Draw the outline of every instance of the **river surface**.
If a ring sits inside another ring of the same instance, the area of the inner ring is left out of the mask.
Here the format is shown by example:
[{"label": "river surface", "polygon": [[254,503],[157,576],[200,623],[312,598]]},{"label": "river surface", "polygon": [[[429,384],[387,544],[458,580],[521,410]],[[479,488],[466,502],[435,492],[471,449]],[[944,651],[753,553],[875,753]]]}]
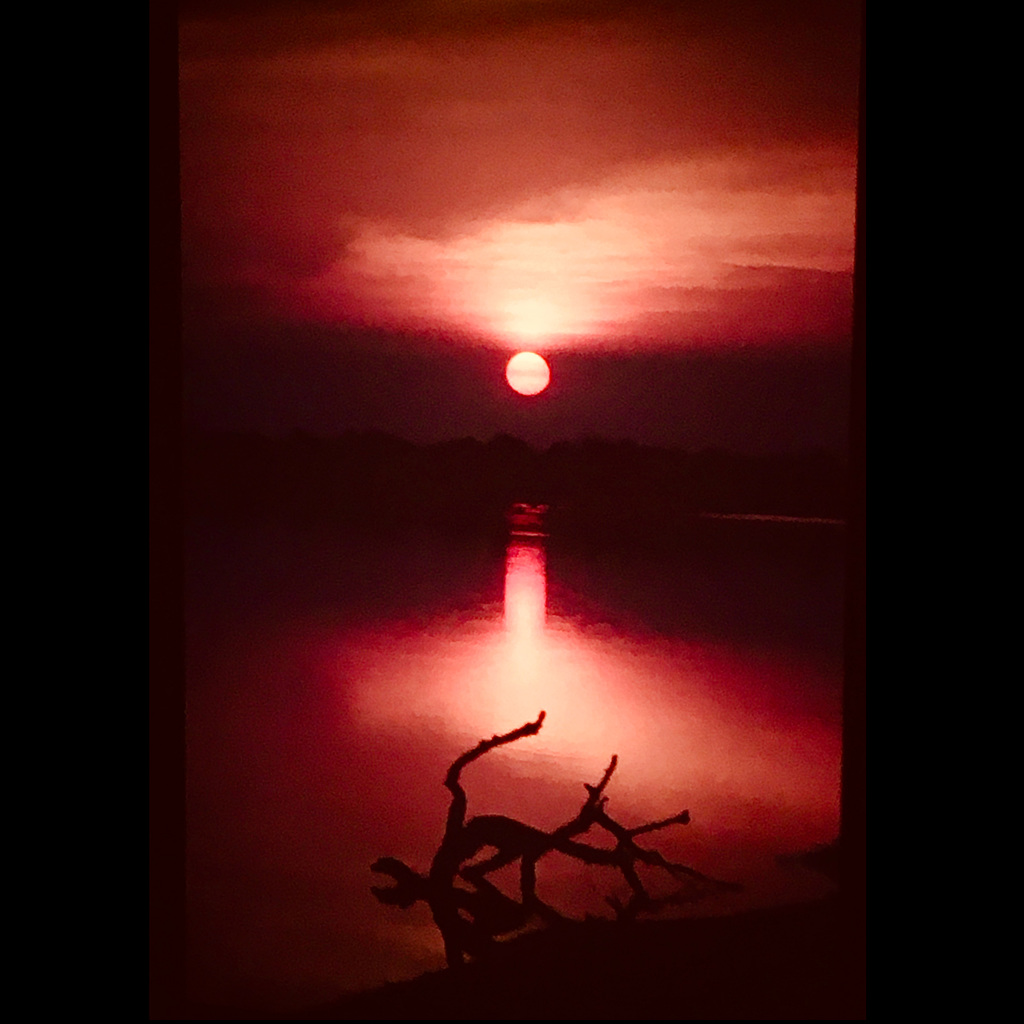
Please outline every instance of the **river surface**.
[{"label": "river surface", "polygon": [[[547,715],[540,733],[486,754],[462,774],[471,814],[506,814],[548,830],[572,819],[615,753],[619,764],[606,790],[608,814],[629,827],[690,811],[691,822],[644,836],[640,842],[704,873],[744,884],[744,891],[692,904],[689,913],[715,913],[809,898],[827,891],[826,879],[778,858],[833,840],[838,832],[842,733],[843,528],[832,524],[726,524],[715,545],[677,548],[670,553],[570,549],[546,537],[458,540],[425,534],[373,540],[317,529],[198,525],[190,532],[186,589],[187,711],[188,965],[192,1000],[287,1010],[443,966],[441,940],[423,903],[407,911],[377,903],[370,863],[387,854],[425,871],[442,834],[449,796],[442,783],[448,764],[481,739]],[[618,874],[550,854],[538,866],[538,893],[568,915],[610,914],[607,897],[629,895]],[[496,876],[515,895],[514,874]]]}]

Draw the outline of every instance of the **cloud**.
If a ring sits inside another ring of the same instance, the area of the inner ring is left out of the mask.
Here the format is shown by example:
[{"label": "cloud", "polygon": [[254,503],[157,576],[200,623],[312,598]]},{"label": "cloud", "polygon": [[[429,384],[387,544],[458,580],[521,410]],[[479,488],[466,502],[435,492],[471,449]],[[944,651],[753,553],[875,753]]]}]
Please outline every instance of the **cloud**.
[{"label": "cloud", "polygon": [[494,3],[192,5],[185,10],[181,51],[183,246],[187,284],[258,285],[300,315],[350,316],[373,322],[449,322],[491,333],[545,320],[563,334],[654,315],[641,304],[645,288],[714,289],[724,266],[744,264],[846,272],[852,259],[855,81],[848,5],[751,3],[713,4]]},{"label": "cloud", "polygon": [[[369,217],[353,226],[347,252],[318,277],[307,280],[294,302],[294,309],[329,322],[352,318],[397,326],[444,324],[509,347],[538,340],[551,347],[590,347],[652,329],[661,344],[669,337],[776,337],[790,330],[799,334],[848,333],[849,311],[836,313],[836,294],[846,294],[853,263],[853,175],[840,152],[811,150],[797,152],[750,151],[711,163],[703,159],[641,163],[597,183],[546,193],[490,218],[467,220],[444,235],[413,234]],[[819,168],[824,188],[813,191],[814,168]]]}]

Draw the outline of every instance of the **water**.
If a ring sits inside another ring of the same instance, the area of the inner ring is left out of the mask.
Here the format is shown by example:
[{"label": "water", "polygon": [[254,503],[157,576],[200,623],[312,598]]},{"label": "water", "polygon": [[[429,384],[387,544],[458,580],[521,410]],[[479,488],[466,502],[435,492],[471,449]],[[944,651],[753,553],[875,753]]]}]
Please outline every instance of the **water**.
[{"label": "water", "polygon": [[[690,810],[691,823],[645,836],[642,843],[710,875],[744,883],[745,892],[694,905],[691,912],[714,913],[820,895],[828,882],[805,869],[780,867],[777,857],[833,840],[838,830],[841,747],[842,532],[835,526],[775,524],[788,538],[781,548],[763,526],[734,522],[716,543],[666,552],[572,550],[553,538],[511,535],[506,542],[413,536],[384,541],[262,526],[197,529],[190,544],[187,619],[188,894],[190,987],[193,1000],[286,1010],[444,965],[441,942],[424,904],[405,911],[375,901],[369,864],[386,854],[425,871],[442,833],[449,795],[441,784],[450,761],[481,739],[548,714],[540,733],[486,755],[463,773],[471,814],[500,812],[549,830],[573,817],[615,753],[619,764],[607,790],[609,814],[630,826]],[[551,855],[538,865],[538,893],[568,914],[609,913],[606,896],[628,894],[618,875]]]}]

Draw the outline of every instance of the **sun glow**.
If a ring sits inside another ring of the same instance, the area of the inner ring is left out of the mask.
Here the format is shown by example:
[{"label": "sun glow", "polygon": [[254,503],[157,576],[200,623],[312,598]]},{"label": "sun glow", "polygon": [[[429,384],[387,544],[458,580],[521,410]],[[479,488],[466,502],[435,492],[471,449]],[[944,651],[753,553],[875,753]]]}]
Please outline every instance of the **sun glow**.
[{"label": "sun glow", "polygon": [[495,331],[503,336],[531,341],[562,333],[576,325],[554,298],[534,296],[527,298],[517,298],[513,296],[503,303],[496,304],[497,312],[494,323]]}]

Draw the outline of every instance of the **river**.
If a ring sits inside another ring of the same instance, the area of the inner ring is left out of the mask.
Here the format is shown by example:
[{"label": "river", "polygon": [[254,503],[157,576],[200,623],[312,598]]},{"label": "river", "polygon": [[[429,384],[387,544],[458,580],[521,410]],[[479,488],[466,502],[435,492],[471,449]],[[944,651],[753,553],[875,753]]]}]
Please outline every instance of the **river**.
[{"label": "river", "polygon": [[[187,895],[189,994],[197,1002],[286,1010],[443,966],[442,943],[424,904],[405,911],[375,901],[370,863],[385,854],[425,871],[443,831],[449,793],[441,786],[448,764],[477,741],[547,715],[539,733],[487,754],[463,773],[470,814],[501,813],[549,830],[573,817],[615,753],[619,763],[607,790],[609,814],[629,827],[690,811],[690,822],[644,836],[643,843],[706,874],[742,883],[744,891],[693,903],[688,913],[716,913],[813,897],[827,891],[827,879],[779,858],[833,840],[838,832],[842,738],[842,528],[834,524],[719,523],[714,544],[588,549],[543,536],[456,538],[427,533],[375,538],[268,525],[197,525],[190,531],[186,586]],[[539,862],[538,893],[566,914],[610,914],[607,897],[627,892],[614,872],[552,854]],[[497,878],[514,895],[512,873]]]}]

